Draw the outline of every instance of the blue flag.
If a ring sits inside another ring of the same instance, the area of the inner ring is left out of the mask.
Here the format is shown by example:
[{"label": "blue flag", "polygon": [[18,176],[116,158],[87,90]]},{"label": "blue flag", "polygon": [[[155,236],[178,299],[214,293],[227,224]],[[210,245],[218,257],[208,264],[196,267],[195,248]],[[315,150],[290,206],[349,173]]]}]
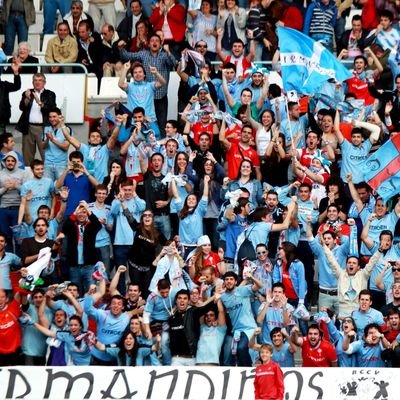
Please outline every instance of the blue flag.
[{"label": "blue flag", "polygon": [[335,56],[320,43],[315,41],[302,33],[294,29],[278,26],[278,31],[282,77],[285,92],[295,90],[304,94],[315,94],[322,83],[331,78],[341,82],[350,78],[353,76],[350,71],[335,58]]},{"label": "blue flag", "polygon": [[365,166],[365,170],[364,179],[370,186],[378,192],[384,202],[386,202],[392,197],[400,192],[400,134],[396,134],[392,139],[383,144],[380,148],[367,159]]}]

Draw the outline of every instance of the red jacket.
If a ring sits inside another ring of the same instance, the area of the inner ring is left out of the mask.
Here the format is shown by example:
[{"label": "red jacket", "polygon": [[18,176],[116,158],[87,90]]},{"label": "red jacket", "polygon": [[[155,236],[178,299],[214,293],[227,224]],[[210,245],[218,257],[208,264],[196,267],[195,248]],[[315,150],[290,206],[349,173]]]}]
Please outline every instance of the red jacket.
[{"label": "red jacket", "polygon": [[303,27],[303,15],[302,13],[297,7],[293,6],[289,6],[284,12],[281,18],[281,20],[284,24],[285,27],[287,27],[302,31]]},{"label": "red jacket", "polygon": [[283,400],[284,396],[284,379],[282,371],[279,365],[271,361],[265,365],[264,364],[256,366],[254,383],[255,395],[255,400]]},{"label": "red jacket", "polygon": [[[169,11],[167,16],[167,20],[173,36],[174,42],[180,42],[184,40],[186,29],[186,11],[184,7],[180,4],[175,4]],[[150,17],[149,21],[153,26],[155,31],[158,30],[162,30],[164,22],[164,15],[160,14],[160,7],[156,7]]]}]

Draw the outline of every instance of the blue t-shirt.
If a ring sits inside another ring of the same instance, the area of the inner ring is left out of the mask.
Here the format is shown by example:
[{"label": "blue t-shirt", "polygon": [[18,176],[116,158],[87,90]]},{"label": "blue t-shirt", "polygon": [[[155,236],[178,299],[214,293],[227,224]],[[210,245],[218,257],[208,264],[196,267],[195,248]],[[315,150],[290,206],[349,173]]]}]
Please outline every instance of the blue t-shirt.
[{"label": "blue t-shirt", "polygon": [[[111,240],[110,241],[110,236],[106,228],[106,225],[102,224],[102,226],[101,230],[97,233],[95,247],[97,248],[106,246],[110,244]],[[104,219],[107,221],[110,213],[111,207],[108,205],[104,204],[102,209],[100,209],[96,207],[96,203],[94,202],[89,204],[89,208],[98,219]]]},{"label": "blue t-shirt", "polygon": [[11,290],[12,286],[10,278],[10,266],[16,266],[20,264],[21,260],[18,256],[12,253],[7,252],[6,251],[1,259],[0,257],[0,282],[2,282],[2,286],[1,287],[6,290]]},{"label": "blue t-shirt", "polygon": [[294,353],[290,352],[289,348],[290,344],[287,342],[285,342],[282,347],[279,351],[273,346],[273,350],[272,361],[276,362],[281,368],[285,367],[289,367],[290,368],[294,367]]},{"label": "blue t-shirt", "polygon": [[94,146],[82,143],[79,150],[80,150],[84,157],[84,164],[88,172],[96,178],[99,183],[102,183],[104,179],[108,174],[108,164],[109,158],[111,151],[106,144]]},{"label": "blue t-shirt", "polygon": [[127,106],[129,110],[133,110],[136,107],[142,107],[146,112],[146,117],[150,118],[152,122],[156,120],[156,116],[154,102],[154,95],[156,90],[155,86],[155,82],[148,82],[144,81],[140,82],[134,82],[129,83],[126,90],[128,97],[128,101]]},{"label": "blue t-shirt", "polygon": [[[63,150],[55,144],[53,142],[49,141],[46,148],[44,150],[45,157],[44,161],[45,165],[48,164],[55,164],[59,166],[63,166],[65,167],[68,163],[68,150],[66,151]],[[52,133],[54,141],[60,144],[67,142],[61,128],[55,130],[50,126],[44,127],[44,131],[42,139],[44,142],[46,139],[46,132]],[[69,135],[74,136],[73,132],[68,126]]]},{"label": "blue t-shirt", "polygon": [[[22,331],[22,343],[21,347],[24,355],[38,357],[43,357],[46,355],[47,347],[47,337],[40,332],[34,325],[24,325]],[[37,308],[33,304],[29,304],[29,306],[26,312],[31,318],[33,322],[38,322]],[[45,315],[48,321],[50,321],[53,319],[53,315],[50,309],[46,305],[45,311]]]},{"label": "blue t-shirt", "polygon": [[167,321],[170,316],[175,305],[175,296],[179,289],[171,289],[169,294],[167,298],[164,298],[159,295],[155,293],[151,293],[148,297],[144,308],[144,312],[150,313],[150,322],[155,321]]},{"label": "blue t-shirt", "polygon": [[351,315],[357,327],[357,333],[360,338],[364,335],[364,329],[368,324],[375,323],[382,327],[385,324],[382,313],[374,308],[370,308],[367,312],[362,312],[358,309],[353,311]]},{"label": "blue t-shirt", "polygon": [[[382,218],[376,218],[371,221],[370,226],[368,237],[375,242],[379,242],[379,237],[380,233],[384,230],[389,230],[394,233],[395,226],[399,218],[394,210],[393,210]],[[363,226],[365,226],[369,217],[371,213],[368,209],[369,208],[365,208],[361,211],[360,216]],[[361,255],[373,255],[372,250],[368,249],[364,242],[361,245],[361,249],[360,251]]]},{"label": "blue t-shirt", "polygon": [[[132,229],[129,224],[127,219],[123,213],[123,209],[119,200],[114,200],[111,205],[107,223],[110,224],[115,225],[115,230],[114,245],[132,245],[134,237],[134,233]],[[146,205],[145,201],[138,197],[124,201],[126,206],[133,215],[136,221],[139,222],[141,214],[145,209]]]},{"label": "blue t-shirt", "polygon": [[235,331],[242,331],[251,336],[257,326],[252,313],[250,299],[253,295],[252,286],[248,285],[247,286],[237,287],[231,292],[224,292],[221,297],[221,299],[231,320],[233,329]]},{"label": "blue t-shirt", "polygon": [[68,331],[58,331],[56,334],[56,338],[61,341],[65,343],[65,349],[67,361],[67,365],[86,366],[90,365],[90,360],[91,356],[90,349],[84,339],[76,341],[74,336]]},{"label": "blue t-shirt", "polygon": [[[94,307],[92,295],[84,298],[84,310],[88,316],[94,318],[97,324],[97,336],[99,341],[105,345],[114,343],[118,343],[121,339],[126,329],[130,322],[130,317],[128,313],[123,313],[118,316],[114,316],[111,311],[101,310]],[[114,359],[108,354],[97,349],[93,345],[91,352],[98,359],[105,361],[110,361]]]},{"label": "blue t-shirt", "polygon": [[229,258],[234,258],[237,248],[237,239],[240,234],[244,231],[247,225],[247,218],[236,215],[234,221],[227,224],[225,232],[226,247],[225,256]]},{"label": "blue t-shirt", "polygon": [[73,172],[71,172],[66,175],[64,182],[64,186],[68,187],[69,191],[69,194],[66,207],[65,216],[69,216],[73,214],[78,205],[80,201],[84,200],[88,203],[90,200],[90,194],[92,187],[88,177],[84,174],[78,175],[80,176],[75,176]]},{"label": "blue t-shirt", "polygon": [[381,367],[385,367],[385,364],[381,357],[381,354],[384,349],[383,348],[381,342],[374,346],[367,345],[363,340],[359,340],[354,342],[349,345],[349,349],[345,352],[352,354],[356,354],[357,362],[357,367],[377,368]]},{"label": "blue t-shirt", "polygon": [[51,210],[52,202],[52,197],[55,193],[54,182],[49,178],[43,177],[39,179],[34,178],[27,181],[21,186],[21,190],[20,192],[22,197],[26,197],[27,192],[30,190],[32,191],[32,198],[30,202],[30,211],[34,221],[37,217],[37,212],[38,208],[42,205],[47,205]]},{"label": "blue t-shirt", "polygon": [[346,174],[350,172],[352,175],[352,181],[356,184],[364,181],[364,173],[366,170],[364,165],[372,146],[371,141],[367,140],[359,146],[355,146],[346,139],[340,145],[341,151],[343,155],[342,160],[342,164],[340,172],[340,176],[343,181],[346,181]]},{"label": "blue t-shirt", "polygon": [[[54,306],[53,309],[54,311],[58,310],[62,310],[66,313],[67,317],[67,323],[69,323],[69,319],[73,316],[76,315],[76,310],[74,306],[68,302],[64,300],[58,300],[54,302]],[[84,311],[81,317],[83,324],[83,330],[87,330],[88,328],[88,317],[87,315]],[[84,299],[83,298],[81,299],[77,299],[77,300],[83,308],[83,303]]]},{"label": "blue t-shirt", "polygon": [[[207,198],[201,198],[196,208],[192,214],[188,214],[185,218],[179,220],[179,234],[180,240],[182,244],[191,245],[195,245],[199,237],[203,235],[203,218],[207,210],[208,200]],[[182,200],[177,205],[178,213],[182,208],[184,203]]]},{"label": "blue t-shirt", "polygon": [[227,328],[226,325],[222,326],[212,326],[202,325],[200,329],[200,336],[197,347],[196,358],[196,364],[219,364],[219,358],[222,346]]}]

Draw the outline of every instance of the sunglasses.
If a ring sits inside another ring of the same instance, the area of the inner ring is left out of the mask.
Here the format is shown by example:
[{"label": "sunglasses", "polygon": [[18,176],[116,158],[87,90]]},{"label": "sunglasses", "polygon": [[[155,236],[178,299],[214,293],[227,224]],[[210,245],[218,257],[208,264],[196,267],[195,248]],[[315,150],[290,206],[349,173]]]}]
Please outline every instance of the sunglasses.
[{"label": "sunglasses", "polygon": [[393,266],[392,271],[395,272],[399,272],[400,270],[400,268],[394,268]]},{"label": "sunglasses", "polygon": [[267,253],[267,251],[261,251],[257,252],[257,255],[262,255]]},{"label": "sunglasses", "polygon": [[153,215],[149,213],[145,213],[144,212],[143,217],[153,217]]},{"label": "sunglasses", "polygon": [[350,319],[345,319],[344,318],[343,323],[352,323],[354,322]]},{"label": "sunglasses", "polygon": [[207,48],[207,45],[196,45],[196,48]]}]

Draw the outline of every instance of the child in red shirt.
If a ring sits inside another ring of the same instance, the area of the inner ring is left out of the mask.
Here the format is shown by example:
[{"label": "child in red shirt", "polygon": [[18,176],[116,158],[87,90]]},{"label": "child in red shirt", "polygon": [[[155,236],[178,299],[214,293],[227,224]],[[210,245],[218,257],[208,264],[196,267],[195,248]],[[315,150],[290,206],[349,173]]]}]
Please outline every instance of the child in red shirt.
[{"label": "child in red shirt", "polygon": [[254,386],[255,392],[255,400],[283,400],[284,396],[284,380],[283,373],[279,365],[272,361],[271,361],[273,350],[272,346],[269,344],[263,344],[260,349],[260,357],[262,364],[257,366],[255,372]]}]

